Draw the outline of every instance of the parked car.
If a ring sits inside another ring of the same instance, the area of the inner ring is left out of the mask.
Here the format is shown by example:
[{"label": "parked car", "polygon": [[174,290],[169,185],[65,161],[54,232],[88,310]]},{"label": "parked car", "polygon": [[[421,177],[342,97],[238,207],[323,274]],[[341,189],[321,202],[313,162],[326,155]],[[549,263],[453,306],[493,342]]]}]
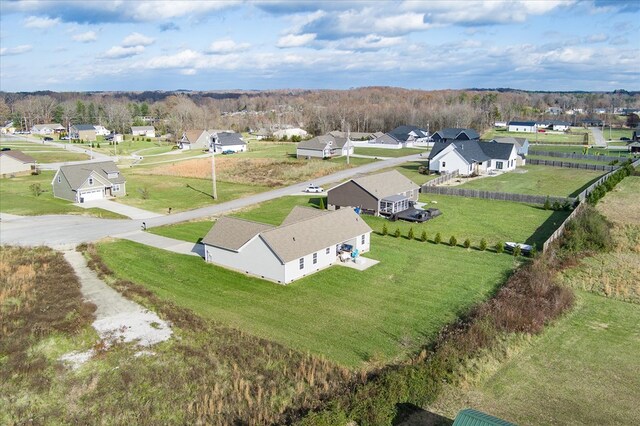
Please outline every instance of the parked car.
[{"label": "parked car", "polygon": [[9,151],[12,149],[8,147],[2,147],[0,150],[1,151]]},{"label": "parked car", "polygon": [[42,139],[45,141],[53,141],[53,138],[48,136],[46,136]]},{"label": "parked car", "polygon": [[59,139],[61,140],[70,140],[70,137],[68,136],[64,136]]},{"label": "parked car", "polygon": [[630,138],[628,137],[621,137],[620,140],[623,141],[630,141]]},{"label": "parked car", "polygon": [[221,154],[226,155],[233,154],[236,152],[232,150],[225,150],[221,152],[223,153]]},{"label": "parked car", "polygon": [[304,192],[311,193],[321,193],[325,190],[323,188],[315,185],[311,184],[304,190]]},{"label": "parked car", "polygon": [[506,242],[505,245],[505,250],[509,252],[513,252],[513,251],[517,246],[521,248],[521,253],[524,255],[528,255],[532,252],[533,248],[533,246],[527,244],[512,242]]}]

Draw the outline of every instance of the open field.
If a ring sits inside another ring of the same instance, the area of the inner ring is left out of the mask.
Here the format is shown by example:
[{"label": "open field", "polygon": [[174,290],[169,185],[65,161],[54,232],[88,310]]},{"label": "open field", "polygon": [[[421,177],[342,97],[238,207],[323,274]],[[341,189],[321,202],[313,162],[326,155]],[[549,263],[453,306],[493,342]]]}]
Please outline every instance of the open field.
[{"label": "open field", "polygon": [[[372,251],[366,255],[382,262],[363,272],[339,266],[335,266],[286,286],[274,284],[206,263],[199,258],[174,254],[125,241],[102,243],[97,248],[104,262],[120,277],[143,285],[163,298],[170,300],[203,316],[254,335],[270,339],[298,350],[324,356],[346,366],[358,367],[368,362],[376,365],[406,356],[434,337],[443,325],[452,321],[474,303],[486,298],[501,282],[514,265],[513,257],[487,252],[468,251],[463,249],[372,235]],[[127,261],[133,255],[137,262]]]},{"label": "open field", "polygon": [[271,142],[253,141],[247,144],[248,152],[236,154],[240,157],[245,158],[269,158],[282,159],[295,157],[297,144],[290,142]]},{"label": "open field", "polygon": [[604,174],[603,172],[545,166],[523,166],[514,171],[495,176],[491,176],[475,180],[462,184],[458,188],[483,190],[500,192],[557,196],[575,196],[590,184]]},{"label": "open field", "polygon": [[584,144],[584,134],[588,132],[590,143],[593,143],[592,137],[588,129],[576,128],[572,128],[573,133],[564,133],[558,134],[545,132],[543,133],[507,132],[509,131],[498,129],[493,129],[481,135],[483,140],[490,140],[499,137],[514,137],[527,138],[531,144],[538,143],[546,143],[551,144],[555,143],[562,144]]},{"label": "open field", "polygon": [[606,140],[610,140],[614,141],[619,140],[623,137],[631,138],[633,134],[633,129],[610,129],[606,127],[603,131],[603,135]]},{"label": "open field", "polygon": [[39,163],[45,163],[66,162],[86,160],[90,159],[89,155],[84,154],[80,153],[67,151],[63,150],[56,150],[58,151],[46,152],[28,152],[28,155],[32,156]]},{"label": "open field", "polygon": [[[73,214],[88,215],[105,218],[123,218],[121,215],[104,210],[96,208],[85,209],[75,206],[69,201],[53,197],[51,183],[55,172],[51,171],[45,171],[38,175],[29,175],[6,179],[0,179],[0,212],[21,215],[69,214]],[[38,196],[34,195],[31,189],[31,185],[39,185],[43,192]]]},{"label": "open field", "polygon": [[428,150],[423,149],[411,148],[391,149],[377,148],[361,147],[357,147],[353,150],[355,154],[372,156],[383,157],[399,157],[423,153],[428,154]]}]

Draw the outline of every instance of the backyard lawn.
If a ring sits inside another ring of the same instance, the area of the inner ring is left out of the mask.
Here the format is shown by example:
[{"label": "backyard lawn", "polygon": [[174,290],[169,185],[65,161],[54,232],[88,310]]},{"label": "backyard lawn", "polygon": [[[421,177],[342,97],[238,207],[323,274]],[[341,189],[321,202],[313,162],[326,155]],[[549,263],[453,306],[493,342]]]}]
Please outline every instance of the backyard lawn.
[{"label": "backyard lawn", "polygon": [[509,131],[498,129],[493,129],[481,135],[483,140],[489,140],[500,137],[512,137],[527,138],[531,144],[537,143],[560,144],[584,144],[584,135],[585,133],[589,134],[589,139],[590,143],[593,143],[591,133],[588,129],[578,128],[572,128],[572,133],[559,133],[561,134],[547,132],[543,133],[507,132]]},{"label": "backyard lawn", "polygon": [[27,154],[35,158],[38,163],[44,163],[67,162],[74,161],[89,160],[89,155],[84,154],[75,152],[67,151],[60,149],[56,150],[47,148],[46,150],[50,152],[28,152]]},{"label": "backyard lawn", "polygon": [[372,156],[383,157],[399,157],[423,153],[428,153],[428,150],[423,149],[411,148],[391,149],[377,148],[361,147],[357,147],[353,150],[355,154]]},{"label": "backyard lawn", "polygon": [[547,196],[575,196],[594,181],[604,174],[604,172],[546,166],[526,166],[518,168],[514,171],[495,176],[489,176],[462,184],[459,188],[511,193],[529,194]]},{"label": "backyard lawn", "polygon": [[200,258],[176,254],[126,241],[106,242],[97,246],[103,260],[119,277],[144,285],[161,296],[206,317],[257,336],[276,341],[298,350],[320,355],[349,367],[360,367],[369,362],[377,365],[402,358],[415,351],[434,337],[445,324],[454,320],[473,304],[486,298],[501,284],[514,265],[513,256],[477,251],[372,235],[371,252],[365,256],[382,261],[364,272],[336,265],[286,286],[274,284],[206,263]]},{"label": "backyard lawn", "polygon": [[423,166],[428,167],[428,161],[412,161],[400,165],[394,168],[394,169],[398,171],[418,185],[422,185],[427,182],[438,177],[438,175],[436,174],[425,175],[418,172],[418,167]]},{"label": "backyard lawn", "polygon": [[[581,155],[585,153],[584,146],[568,145],[531,145],[529,149],[529,154],[535,154],[536,151],[544,151],[573,153]],[[629,155],[625,142],[624,147],[614,147],[610,146],[609,148],[590,146],[586,152],[586,154],[591,155],[620,156],[625,157]],[[621,149],[614,149],[619,148]]]}]

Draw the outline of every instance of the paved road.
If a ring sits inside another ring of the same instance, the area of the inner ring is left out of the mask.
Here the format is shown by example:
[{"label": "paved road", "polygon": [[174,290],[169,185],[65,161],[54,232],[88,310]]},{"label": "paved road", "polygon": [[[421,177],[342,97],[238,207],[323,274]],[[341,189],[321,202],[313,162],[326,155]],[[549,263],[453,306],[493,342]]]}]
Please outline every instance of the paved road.
[{"label": "paved road", "polygon": [[[0,244],[7,244],[37,246],[35,245],[46,245],[56,248],[67,247],[81,243],[95,241],[105,237],[129,233],[140,230],[143,220],[111,220],[80,216],[64,215],[30,216],[20,217],[3,215],[0,224]],[[147,227],[153,227],[177,223],[212,216],[219,215],[255,204],[288,195],[299,193],[311,183],[319,185],[326,185],[338,182],[360,174],[367,173],[395,166],[408,161],[417,160],[421,158],[419,154],[402,157],[371,163],[355,168],[343,170],[333,174],[313,180],[234,200],[193,210],[145,220]]]},{"label": "paved road", "polygon": [[603,135],[601,128],[597,127],[591,127],[588,129],[590,129],[594,137],[595,145],[598,146],[605,147],[608,145],[607,144]]}]

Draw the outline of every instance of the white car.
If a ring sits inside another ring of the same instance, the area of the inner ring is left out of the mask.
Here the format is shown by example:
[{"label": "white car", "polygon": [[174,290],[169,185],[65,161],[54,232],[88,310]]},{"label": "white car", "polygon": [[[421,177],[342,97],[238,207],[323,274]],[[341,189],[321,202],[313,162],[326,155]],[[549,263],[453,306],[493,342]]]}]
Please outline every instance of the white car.
[{"label": "white car", "polygon": [[309,185],[304,191],[304,192],[311,193],[321,193],[324,191],[323,188],[312,184],[313,185]]}]

